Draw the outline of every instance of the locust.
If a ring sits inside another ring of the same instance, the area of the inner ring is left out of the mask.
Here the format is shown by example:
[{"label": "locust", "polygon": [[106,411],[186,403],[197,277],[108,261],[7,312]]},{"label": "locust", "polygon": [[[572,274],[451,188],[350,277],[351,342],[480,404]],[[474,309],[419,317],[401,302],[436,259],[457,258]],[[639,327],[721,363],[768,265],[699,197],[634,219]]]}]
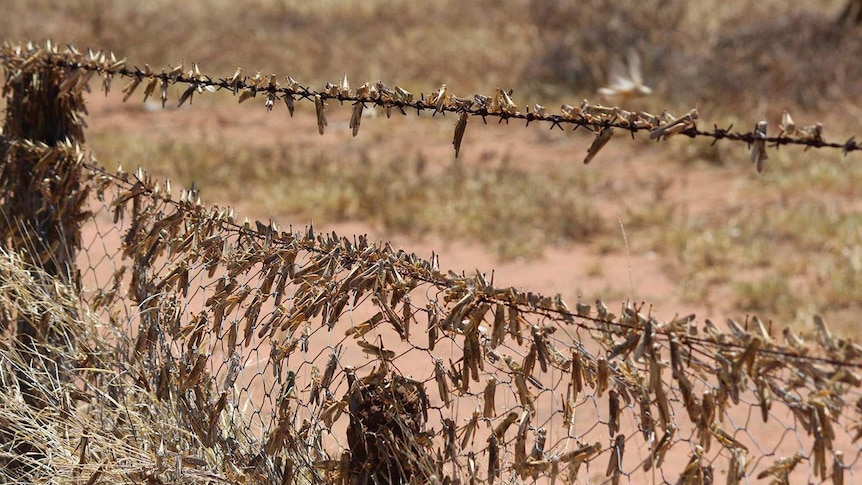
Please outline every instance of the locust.
[{"label": "locust", "polygon": [[599,151],[607,144],[614,134],[614,128],[609,125],[606,125],[601,128],[588,148],[586,157],[584,159],[584,164],[589,164]]},{"label": "locust", "polygon": [[764,161],[768,158],[765,150],[766,148],[765,139],[767,135],[767,121],[763,120],[758,122],[755,128],[754,133],[755,140],[752,144],[752,149],[750,157],[752,163],[756,163],[756,168],[758,173],[762,172]]}]

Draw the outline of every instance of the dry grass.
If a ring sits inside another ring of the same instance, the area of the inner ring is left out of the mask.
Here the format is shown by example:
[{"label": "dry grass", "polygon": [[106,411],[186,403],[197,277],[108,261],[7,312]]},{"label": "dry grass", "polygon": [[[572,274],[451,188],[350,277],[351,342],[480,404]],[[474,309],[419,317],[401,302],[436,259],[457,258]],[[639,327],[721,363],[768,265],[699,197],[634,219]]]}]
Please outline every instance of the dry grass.
[{"label": "dry grass", "polygon": [[[754,313],[785,322],[805,322],[816,312],[834,315],[842,328],[851,328],[862,297],[859,274],[859,249],[862,245],[856,189],[852,186],[862,178],[857,164],[836,154],[801,153],[791,150],[774,151],[769,161],[777,169],[759,177],[737,171],[733,183],[715,187],[722,195],[706,207],[657,192],[650,201],[628,212],[628,230],[640,236],[636,251],[654,251],[662,255],[663,267],[670,278],[677,282],[677,291],[684,301],[734,308],[743,314]],[[717,174],[727,168],[703,168]],[[705,162],[686,162],[687,169]]]},{"label": "dry grass", "polygon": [[[215,455],[198,454],[202,448],[170,405],[134,382],[132,369],[116,352],[129,347],[131,339],[119,322],[108,323],[96,316],[84,305],[75,289],[35,268],[29,267],[14,253],[0,250],[0,302],[5,324],[0,335],[0,433],[0,481],[11,483],[80,483],[108,481],[115,483],[140,483],[146,480],[195,480],[201,482],[219,477],[210,467],[217,463]],[[44,321],[48,314],[52,330],[63,336],[55,345],[37,350],[23,347],[14,340],[15,325],[9,325],[13,320]],[[201,461],[196,467],[189,464],[195,456]],[[175,462],[183,457],[186,462],[177,466]],[[34,400],[44,406],[33,406]]]}]

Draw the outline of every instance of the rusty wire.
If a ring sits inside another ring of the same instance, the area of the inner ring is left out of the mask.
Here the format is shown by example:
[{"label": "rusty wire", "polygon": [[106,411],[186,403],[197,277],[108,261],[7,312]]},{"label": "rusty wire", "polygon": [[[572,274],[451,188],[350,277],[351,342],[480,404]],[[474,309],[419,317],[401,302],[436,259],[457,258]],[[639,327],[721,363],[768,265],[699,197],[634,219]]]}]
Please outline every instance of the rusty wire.
[{"label": "rusty wire", "polygon": [[[111,53],[90,50],[83,56],[70,46],[61,51],[55,44],[44,50],[36,46],[7,46],[0,54],[0,59],[14,67],[16,60],[26,62],[27,56],[21,53],[30,52],[41,61],[78,75],[82,80],[96,74],[102,79],[101,88],[107,92],[111,89],[114,78],[127,78],[132,81],[123,88],[125,101],[144,85],[145,97],[158,97],[164,107],[168,101],[168,85],[186,85],[178,101],[179,107],[205,91],[226,90],[239,97],[240,103],[261,96],[268,110],[283,102],[292,115],[296,101],[315,103],[321,135],[326,127],[326,100],[352,104],[351,126],[355,136],[359,129],[358,114],[369,105],[383,108],[388,114],[394,109],[406,115],[406,110],[430,111],[434,114],[450,112],[458,115],[453,142],[457,157],[468,118],[480,117],[486,124],[488,118],[496,118],[499,123],[515,120],[531,123],[546,123],[550,129],[568,127],[584,127],[597,134],[598,151],[616,131],[628,131],[634,137],[637,132],[648,131],[651,139],[664,140],[678,134],[694,138],[710,138],[714,143],[720,140],[744,143],[753,149],[751,158],[761,172],[766,148],[793,145],[809,148],[840,149],[844,155],[862,149],[854,135],[843,142],[825,141],[821,123],[797,127],[790,117],[778,121],[779,135],[768,135],[766,120],[759,120],[751,131],[733,131],[733,124],[725,128],[714,125],[712,130],[698,129],[699,114],[695,108],[684,116],[676,117],[666,112],[657,115],[623,108],[595,105],[583,100],[574,105],[562,105],[559,115],[538,105],[520,107],[511,100],[512,92],[497,88],[493,95],[476,94],[471,98],[462,98],[451,93],[445,85],[427,95],[421,92],[417,97],[397,86],[390,88],[380,81],[351,89],[346,74],[339,84],[328,83],[321,91],[302,85],[289,76],[285,76],[283,86],[275,74],[248,76],[239,68],[232,76],[221,78],[202,73],[196,63],[188,71],[184,65],[154,71],[149,66],[128,68],[124,59],[119,59]],[[585,164],[595,155],[592,148]]]}]

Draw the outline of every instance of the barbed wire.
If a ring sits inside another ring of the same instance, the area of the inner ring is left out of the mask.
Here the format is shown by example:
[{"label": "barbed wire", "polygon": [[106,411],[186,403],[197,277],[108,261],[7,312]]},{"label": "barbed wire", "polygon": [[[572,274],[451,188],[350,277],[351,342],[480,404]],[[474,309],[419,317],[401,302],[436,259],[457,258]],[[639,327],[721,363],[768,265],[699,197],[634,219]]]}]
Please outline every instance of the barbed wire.
[{"label": "barbed wire", "polygon": [[[517,305],[522,313],[545,317],[575,325],[585,330],[597,330],[609,323],[606,317],[591,316],[583,311],[579,313],[570,310],[565,303],[549,304],[557,298],[530,292],[523,293],[513,288],[497,288],[488,283],[484,274],[479,274],[478,269],[472,284],[483,287],[485,294],[478,298],[479,302],[496,304]],[[220,228],[270,244],[299,247],[306,252],[323,255],[328,253],[319,247],[312,226],[306,226],[303,231],[279,231],[272,221],[266,223],[259,221],[239,223],[231,216],[218,221]],[[113,181],[128,190],[134,189],[144,195],[163,201],[180,211],[188,210],[190,206],[203,207],[196,191],[182,189],[179,200],[173,199],[172,195],[153,188],[153,182],[141,171],[134,173],[122,172],[112,173],[92,158],[90,162],[82,161],[81,166]],[[644,330],[645,325],[653,325],[652,333],[656,336],[682,338],[684,344],[721,348],[728,350],[745,350],[748,346],[744,342],[750,341],[753,336],[738,337],[749,332],[748,320],[741,326],[736,341],[725,341],[696,336],[698,334],[680,335],[678,325],[669,325],[662,329],[654,318],[638,315],[639,321],[618,321],[613,324],[631,331]],[[845,349],[848,358],[838,358],[801,354],[797,351],[784,351],[780,349],[758,348],[756,353],[776,357],[784,357],[842,367],[862,369],[862,361],[853,362],[862,356],[862,346],[847,340],[839,339],[826,346]],[[464,285],[465,274],[448,276],[440,272],[435,263],[427,261],[421,267],[436,268],[436,271],[416,271],[415,266],[407,266],[394,263],[397,268],[420,281],[442,288],[451,289]],[[356,263],[360,260],[356,255],[345,254],[341,256],[344,265]],[[768,341],[772,339],[770,330],[760,336]],[[693,315],[681,319],[687,324],[692,323]],[[81,151],[78,147],[67,149],[80,156]],[[502,298],[496,296],[507,292],[515,294]],[[0,142],[11,144],[16,143],[0,137]]]},{"label": "barbed wire", "polygon": [[714,143],[720,140],[746,143],[752,150],[750,158],[760,172],[766,157],[766,148],[794,145],[810,148],[840,149],[844,155],[862,149],[854,135],[842,143],[825,141],[821,123],[798,127],[787,112],[781,117],[778,136],[767,135],[767,120],[759,120],[753,130],[745,132],[733,131],[733,124],[724,129],[715,124],[712,130],[698,129],[699,114],[696,108],[677,118],[666,111],[658,115],[617,107],[594,105],[583,99],[577,106],[563,105],[557,115],[539,104],[521,107],[512,100],[512,90],[507,91],[498,87],[493,95],[475,94],[472,99],[459,97],[451,93],[445,84],[428,95],[421,93],[417,96],[397,86],[390,88],[381,81],[365,83],[357,89],[351,89],[346,73],[339,84],[328,83],[321,91],[302,85],[288,75],[284,79],[285,85],[281,85],[276,74],[247,77],[239,67],[231,77],[221,78],[202,73],[196,63],[188,71],[183,64],[156,72],[147,65],[143,68],[127,68],[125,59],[119,59],[112,53],[90,50],[83,55],[70,45],[63,52],[54,44],[46,45],[47,56],[37,56],[43,50],[35,45],[11,46],[7,44],[0,56],[13,75],[32,58],[80,74],[71,76],[65,90],[73,91],[84,89],[93,74],[101,76],[101,87],[106,93],[112,88],[113,77],[130,78],[132,82],[123,88],[125,102],[143,85],[145,101],[151,96],[158,97],[164,107],[168,101],[168,87],[172,85],[186,85],[178,100],[178,107],[192,100],[194,95],[207,91],[226,90],[239,97],[239,103],[261,96],[268,111],[283,102],[292,116],[297,100],[315,103],[320,135],[328,124],[326,117],[326,101],[352,104],[350,126],[355,137],[358,132],[363,109],[369,105],[381,108],[389,115],[393,109],[405,114],[407,110],[432,111],[434,115],[448,112],[458,115],[453,140],[453,144],[457,158],[469,118],[480,117],[486,124],[488,118],[496,118],[499,123],[515,120],[530,123],[547,123],[551,129],[567,126],[587,128],[597,134],[583,162],[588,163],[611,138],[616,130],[630,132],[633,138],[637,132],[648,131],[650,139],[665,140],[678,134],[694,138],[711,138]]}]

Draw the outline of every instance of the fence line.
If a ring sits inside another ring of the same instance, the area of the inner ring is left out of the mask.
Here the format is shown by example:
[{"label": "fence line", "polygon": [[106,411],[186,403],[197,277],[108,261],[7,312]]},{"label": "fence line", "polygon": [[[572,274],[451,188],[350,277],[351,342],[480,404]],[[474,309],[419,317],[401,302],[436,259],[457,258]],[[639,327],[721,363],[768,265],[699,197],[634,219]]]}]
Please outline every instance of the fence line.
[{"label": "fence line", "polygon": [[[822,318],[814,317],[816,333],[802,336],[752,317],[740,324],[728,319],[725,330],[692,315],[659,322],[644,304],[624,303],[616,313],[603,302],[576,302],[573,309],[560,297],[495,286],[485,275],[443,272],[436,261],[357,236],[318,233],[312,226],[284,231],[271,222],[239,222],[230,208],[203,206],[193,190],[174,194],[169,183],[155,180],[142,169],[132,173],[105,170],[77,144],[50,145],[1,136],[2,163],[46,170],[59,163],[81,167],[79,193],[87,194],[75,279],[58,282],[25,265],[31,280],[16,270],[15,255],[0,257],[0,336],[14,331],[8,311],[38,326],[53,325],[76,337],[50,341],[50,350],[65,372],[51,372],[49,359],[28,358],[0,341],[0,445],[19,454],[0,453],[0,476],[13,481],[57,477],[159,482],[167,481],[281,483],[522,483],[537,480],[595,483],[647,482],[740,483],[768,477],[774,483],[854,480],[862,452],[861,346],[831,334]],[[61,55],[53,46],[44,50],[7,47],[1,58],[7,73],[4,94],[23,76],[35,76],[67,93],[81,93],[98,72],[106,89],[124,64],[98,53],[78,54],[70,47]],[[437,103],[321,93],[298,87],[259,89],[282,100],[335,99],[422,110],[457,111],[450,96]],[[193,82],[180,71],[136,78],[164,94],[172,82],[189,82],[186,98],[214,82],[200,74]],[[462,106],[458,116],[513,118],[520,114]],[[49,405],[38,413],[15,397],[27,391]],[[37,429],[50,435],[67,453],[45,449]],[[9,368],[30,374],[28,389],[5,372]],[[562,121],[600,129],[597,120],[584,116]],[[254,94],[247,82],[237,80],[234,92]],[[24,290],[44,288],[46,303]],[[691,128],[657,128],[692,135]],[[51,296],[69,312],[50,308]]]},{"label": "fence line", "polygon": [[326,101],[348,102],[353,106],[350,125],[355,137],[359,129],[362,110],[368,105],[384,108],[388,116],[393,108],[406,115],[406,110],[431,111],[435,114],[450,112],[458,115],[453,140],[457,157],[468,120],[479,116],[486,124],[489,117],[508,124],[510,119],[524,121],[527,126],[531,123],[547,123],[550,129],[566,126],[584,127],[596,133],[596,139],[589,149],[585,162],[589,162],[617,130],[630,132],[634,138],[637,132],[648,131],[650,139],[665,140],[679,133],[692,138],[707,138],[744,143],[751,148],[751,160],[761,172],[768,146],[800,145],[809,148],[840,149],[844,155],[862,149],[853,136],[842,143],[825,141],[821,123],[798,127],[786,111],[778,123],[778,136],[768,136],[768,122],[760,119],[751,131],[744,132],[732,131],[733,124],[724,129],[715,125],[711,131],[698,129],[699,112],[694,108],[684,116],[676,117],[666,112],[657,115],[640,111],[591,104],[585,99],[575,106],[563,104],[558,115],[539,105],[519,107],[512,99],[512,90],[506,91],[498,87],[493,95],[476,94],[472,99],[458,97],[450,92],[445,84],[427,96],[421,92],[418,97],[397,86],[390,88],[380,81],[364,83],[361,87],[351,90],[346,73],[339,84],[328,83],[321,91],[303,86],[287,75],[282,86],[275,75],[261,76],[260,71],[253,77],[245,76],[239,67],[231,77],[220,78],[202,73],[196,63],[188,71],[183,64],[156,72],[147,65],[143,68],[127,68],[125,59],[119,59],[112,53],[89,50],[82,56],[72,45],[61,51],[57,45],[49,44],[44,50],[34,45],[5,46],[0,58],[14,70],[34,59],[68,71],[69,81],[63,88],[69,92],[79,92],[96,73],[101,79],[100,87],[107,93],[111,89],[114,78],[130,78],[130,83],[123,88],[124,100],[128,99],[143,85],[144,101],[151,96],[158,97],[164,107],[168,101],[168,86],[181,84],[186,86],[178,100],[178,107],[206,91],[227,90],[238,96],[240,103],[261,95],[268,110],[283,101],[292,117],[296,100],[315,103],[321,136],[326,128]]}]

